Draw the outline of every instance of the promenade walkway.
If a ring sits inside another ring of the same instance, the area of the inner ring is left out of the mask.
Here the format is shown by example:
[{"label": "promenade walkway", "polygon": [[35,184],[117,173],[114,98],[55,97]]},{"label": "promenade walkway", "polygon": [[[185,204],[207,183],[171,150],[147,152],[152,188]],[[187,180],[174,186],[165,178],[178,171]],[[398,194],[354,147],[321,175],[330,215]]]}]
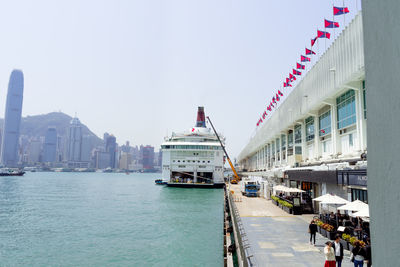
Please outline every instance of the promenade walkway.
[{"label": "promenade walkway", "polygon": [[[240,201],[235,202],[239,212],[249,243],[254,254],[254,260],[258,266],[295,267],[320,267],[324,265],[325,258],[323,252],[324,244],[328,239],[317,233],[316,246],[310,245],[309,242],[308,225],[312,218],[312,215],[291,215],[285,212],[268,200],[261,198],[248,198],[241,195],[239,186],[231,184],[231,188],[234,192],[234,197]],[[345,256],[342,263],[342,267],[348,267],[353,266],[349,258],[349,252],[345,251]]]}]

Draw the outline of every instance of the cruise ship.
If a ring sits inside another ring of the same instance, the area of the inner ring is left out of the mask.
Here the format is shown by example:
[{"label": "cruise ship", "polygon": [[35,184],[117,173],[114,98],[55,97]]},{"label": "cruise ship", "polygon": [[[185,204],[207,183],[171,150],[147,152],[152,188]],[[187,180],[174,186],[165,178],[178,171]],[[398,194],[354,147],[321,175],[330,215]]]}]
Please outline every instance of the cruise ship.
[{"label": "cruise ship", "polygon": [[[166,137],[161,147],[162,151],[162,180],[167,186],[176,187],[222,188],[224,185],[224,153],[220,142],[217,137],[211,129],[206,127],[204,107],[198,107],[197,120],[195,126],[187,131],[182,133],[174,133],[170,136]],[[219,135],[222,143],[225,139]]]}]

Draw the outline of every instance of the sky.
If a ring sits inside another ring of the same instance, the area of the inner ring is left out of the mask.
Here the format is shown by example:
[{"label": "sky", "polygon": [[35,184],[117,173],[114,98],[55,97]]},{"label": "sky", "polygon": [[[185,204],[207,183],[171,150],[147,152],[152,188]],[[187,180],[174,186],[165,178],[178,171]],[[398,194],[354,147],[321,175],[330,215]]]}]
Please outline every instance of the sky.
[{"label": "sky", "polygon": [[[159,148],[165,136],[194,127],[198,106],[204,106],[206,115],[212,119],[214,125],[226,138],[226,146],[231,158],[235,158],[255,133],[257,121],[285,78],[298,61],[306,46],[310,49],[310,39],[316,36],[317,27],[322,31],[324,18],[332,19],[332,5],[349,7],[350,14],[336,18],[341,25],[340,29],[335,31],[336,36],[360,9],[360,0],[305,0],[301,1],[289,0],[272,1],[260,0],[158,0],[89,0],[47,1],[16,0],[0,2],[0,105],[0,116],[4,117],[6,93],[10,74],[13,69],[22,69],[25,78],[23,116],[60,111],[77,117],[101,138],[104,132],[115,134],[119,145],[129,141],[133,145],[149,144]],[[314,47],[319,57],[333,40],[327,40]]]}]

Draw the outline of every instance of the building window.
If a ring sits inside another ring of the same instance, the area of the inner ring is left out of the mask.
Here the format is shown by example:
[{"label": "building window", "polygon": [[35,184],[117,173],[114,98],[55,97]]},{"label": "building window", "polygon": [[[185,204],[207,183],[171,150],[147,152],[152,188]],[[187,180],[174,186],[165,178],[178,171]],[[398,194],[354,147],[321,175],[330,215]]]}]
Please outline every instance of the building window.
[{"label": "building window", "polygon": [[273,141],[271,146],[272,152],[271,150],[272,153],[272,161],[275,161],[275,144]]},{"label": "building window", "polygon": [[353,133],[352,133],[350,134],[349,135],[349,147],[353,147]]},{"label": "building window", "polygon": [[294,129],[295,144],[300,144],[302,142],[301,139],[301,125],[296,125]]},{"label": "building window", "polygon": [[278,154],[280,151],[280,140],[278,137],[276,140],[276,148]]},{"label": "building window", "polygon": [[331,114],[330,110],[326,112],[319,116],[319,136],[323,136],[327,135],[331,133]]},{"label": "building window", "polygon": [[358,189],[351,189],[351,193],[352,201],[358,200],[362,201],[366,203],[368,203],[368,195],[366,190]]},{"label": "building window", "polygon": [[293,155],[293,131],[291,130],[289,130],[288,135],[288,146],[287,155],[289,156]]},{"label": "building window", "polygon": [[363,105],[364,115],[364,119],[367,119],[366,106],[366,94],[365,79],[362,83],[363,95]]},{"label": "building window", "polygon": [[305,119],[306,127],[306,141],[310,141],[314,139],[314,119],[313,117],[309,117]]},{"label": "building window", "polygon": [[282,134],[281,137],[281,145],[282,151],[286,150],[286,135]]},{"label": "building window", "polygon": [[326,153],[327,151],[327,142],[323,142],[323,152]]},{"label": "building window", "polygon": [[338,125],[338,129],[342,129],[356,123],[356,117],[355,96],[355,92],[354,90],[350,90],[345,93],[336,99],[337,107],[337,116],[338,120],[337,125]]},{"label": "building window", "polygon": [[298,155],[302,155],[302,147],[300,146],[296,146],[295,149],[295,154]]},{"label": "building window", "polygon": [[293,145],[293,131],[291,130],[289,130],[288,137],[288,147],[292,147]]}]

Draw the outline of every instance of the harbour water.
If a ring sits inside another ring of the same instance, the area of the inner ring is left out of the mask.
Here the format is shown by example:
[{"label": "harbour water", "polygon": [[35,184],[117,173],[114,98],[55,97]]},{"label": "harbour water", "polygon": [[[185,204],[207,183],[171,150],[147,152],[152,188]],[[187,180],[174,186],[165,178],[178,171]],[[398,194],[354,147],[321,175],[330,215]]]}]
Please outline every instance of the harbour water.
[{"label": "harbour water", "polygon": [[69,173],[37,173],[27,173],[22,177],[0,177],[0,266],[223,266],[223,189],[193,189],[171,188],[154,185],[154,181],[160,174]]}]

